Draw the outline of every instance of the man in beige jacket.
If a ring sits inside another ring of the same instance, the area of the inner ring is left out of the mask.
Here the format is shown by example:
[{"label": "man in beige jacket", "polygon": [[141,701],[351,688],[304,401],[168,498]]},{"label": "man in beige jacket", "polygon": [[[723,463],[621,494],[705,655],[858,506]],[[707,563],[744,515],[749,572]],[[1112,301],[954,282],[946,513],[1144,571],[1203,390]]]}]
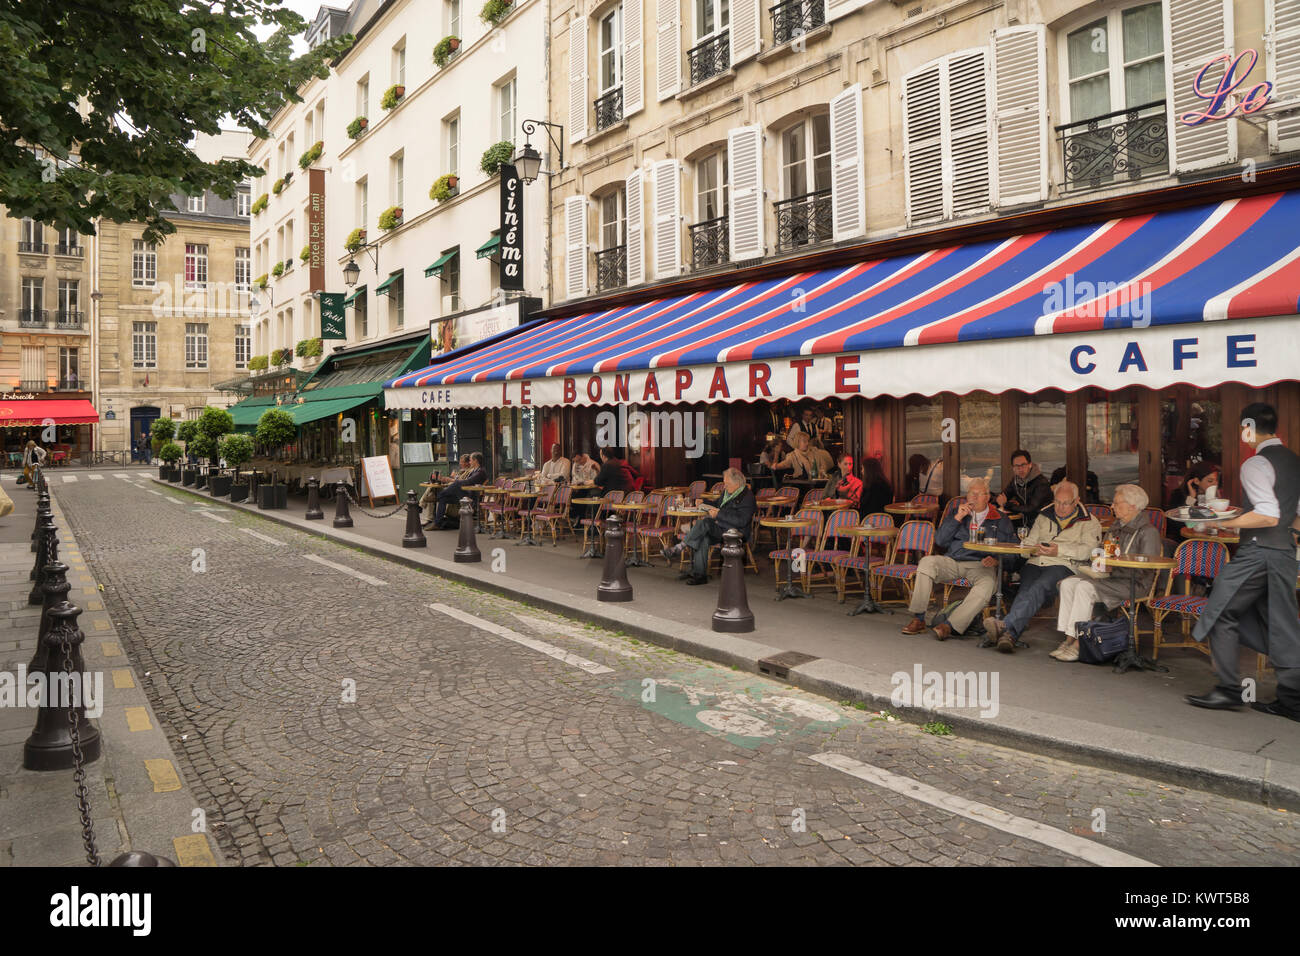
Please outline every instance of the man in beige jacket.
[{"label": "man in beige jacket", "polygon": [[1039,512],[1024,543],[1036,550],[1020,570],[1020,588],[1004,620],[992,622],[999,652],[1012,653],[1020,635],[1032,617],[1057,592],[1060,582],[1073,575],[1075,567],[1089,561],[1100,540],[1102,530],[1099,521],[1080,503],[1078,487],[1070,481],[1063,481],[1055,487],[1053,504]]}]

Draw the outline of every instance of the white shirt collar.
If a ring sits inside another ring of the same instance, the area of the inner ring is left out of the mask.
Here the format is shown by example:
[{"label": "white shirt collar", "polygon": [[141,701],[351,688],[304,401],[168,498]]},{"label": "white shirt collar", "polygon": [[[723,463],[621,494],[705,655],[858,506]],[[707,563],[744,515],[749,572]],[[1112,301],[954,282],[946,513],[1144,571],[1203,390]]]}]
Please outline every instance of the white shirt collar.
[{"label": "white shirt collar", "polygon": [[982,511],[977,513],[973,513],[973,519],[978,526],[984,522],[989,511],[988,506]]},{"label": "white shirt collar", "polygon": [[1259,443],[1255,449],[1256,453],[1265,448],[1274,445],[1279,445],[1283,443],[1280,438],[1274,437]]}]

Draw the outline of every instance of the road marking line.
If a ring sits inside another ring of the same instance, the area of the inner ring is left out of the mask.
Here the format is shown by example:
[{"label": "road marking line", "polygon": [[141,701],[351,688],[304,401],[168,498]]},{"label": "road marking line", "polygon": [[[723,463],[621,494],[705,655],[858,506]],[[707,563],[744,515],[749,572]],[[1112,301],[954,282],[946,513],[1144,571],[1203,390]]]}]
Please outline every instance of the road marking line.
[{"label": "road marking line", "polygon": [[78,481],[78,477],[74,475],[63,475],[63,483],[72,483]]},{"label": "road marking line", "polygon": [[231,523],[229,519],[207,511],[195,511],[203,516],[222,523]]},{"label": "road marking line", "polygon": [[943,791],[908,777],[866,764],[841,754],[820,753],[811,755],[812,760],[875,785],[993,828],[1045,845],[1100,866],[1157,866],[1150,862],[1041,823]]},{"label": "road marking line", "polygon": [[181,500],[171,497],[167,497],[166,499],[169,503],[180,504],[185,504]]},{"label": "road marking line", "polygon": [[146,489],[150,491],[148,492],[159,496],[163,496],[163,494],[162,493],[152,489]]},{"label": "road marking line", "polygon": [[104,480],[104,475],[93,474],[87,476],[89,481],[100,481]]},{"label": "road marking line", "polygon": [[113,685],[115,689],[130,689],[135,687],[132,672],[128,669],[114,669],[112,672]]},{"label": "road marking line", "polygon": [[544,632],[557,632],[566,636],[620,655],[631,658],[641,659],[643,655],[618,647],[589,636],[576,627],[543,619],[528,615],[512,612],[513,616],[531,627]]},{"label": "road marking line", "polygon": [[469,624],[576,667],[592,674],[612,673],[613,669],[578,656],[548,643],[532,638],[493,622],[443,604],[429,604],[430,608]]},{"label": "road marking line", "polygon": [[207,867],[214,867],[218,865],[206,837],[202,834],[193,834],[185,836],[173,838],[173,844],[176,854],[177,865],[184,867],[202,866]]},{"label": "road marking line", "polygon": [[152,730],[152,725],[146,708],[142,706],[125,707],[125,713],[128,729],[132,732],[147,731]]},{"label": "road marking line", "polygon": [[114,473],[114,477],[122,479],[129,479],[133,476],[127,473]]},{"label": "road marking line", "polygon": [[170,760],[164,759],[149,759],[144,761],[145,768],[154,786],[154,793],[160,793],[181,790],[181,783],[177,773]]},{"label": "road marking line", "polygon": [[249,529],[239,529],[244,533],[248,534],[265,542],[278,546],[285,546],[285,542]]},{"label": "road marking line", "polygon": [[388,582],[363,573],[341,564],[336,563],[312,554],[304,554],[303,558],[322,564],[376,586],[385,586]]}]

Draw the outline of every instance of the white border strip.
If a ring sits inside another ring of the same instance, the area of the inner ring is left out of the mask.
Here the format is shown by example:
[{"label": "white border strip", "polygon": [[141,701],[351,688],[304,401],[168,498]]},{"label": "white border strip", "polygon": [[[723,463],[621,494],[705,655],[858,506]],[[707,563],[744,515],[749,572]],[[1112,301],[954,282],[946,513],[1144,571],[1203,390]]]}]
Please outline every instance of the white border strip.
[{"label": "white border strip", "polygon": [[313,554],[303,554],[302,558],[324,565],[368,583],[377,586],[386,586],[387,582],[355,570],[344,565],[333,562]]},{"label": "white border strip", "polygon": [[570,653],[552,645],[519,633],[496,623],[443,604],[429,604],[430,609],[449,616],[477,628],[499,636],[592,674],[613,673],[613,669]]}]

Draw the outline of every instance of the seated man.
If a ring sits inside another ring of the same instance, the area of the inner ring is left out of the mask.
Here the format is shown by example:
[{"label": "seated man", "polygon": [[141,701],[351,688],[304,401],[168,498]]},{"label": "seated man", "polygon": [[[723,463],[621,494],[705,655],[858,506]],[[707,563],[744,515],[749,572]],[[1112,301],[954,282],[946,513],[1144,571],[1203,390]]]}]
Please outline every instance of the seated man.
[{"label": "seated man", "polygon": [[[1079,656],[1076,624],[1092,620],[1094,604],[1101,602],[1108,609],[1113,609],[1128,600],[1132,581],[1136,579],[1135,591],[1140,597],[1149,592],[1155,571],[1113,567],[1105,578],[1075,576],[1064,580],[1059,584],[1060,605],[1058,627],[1066,638],[1050,656],[1065,662],[1077,661]],[[1108,531],[1118,539],[1120,555],[1140,555],[1159,556],[1163,552],[1160,536],[1145,511],[1149,500],[1145,491],[1137,485],[1123,484],[1115,489],[1112,505],[1116,521]]]},{"label": "seated man", "polygon": [[942,613],[932,626],[936,637],[941,642],[954,634],[961,635],[986,605],[996,590],[998,569],[997,557],[968,550],[964,546],[971,538],[970,528],[975,527],[980,540],[993,533],[1000,542],[1018,542],[1010,521],[990,504],[989,484],[985,478],[971,478],[965,501],[941,525],[936,536],[936,547],[945,549],[947,554],[922,556],[917,569],[910,610],[914,616],[902,630],[903,634],[914,635],[927,630],[925,618],[934,584],[967,578],[972,584],[967,595],[950,619],[944,620]]},{"label": "seated man", "polygon": [[559,481],[569,482],[571,473],[571,462],[561,454],[561,447],[557,442],[551,445],[551,457],[542,466],[540,474],[541,479],[540,483],[543,487],[555,484]]},{"label": "seated man", "polygon": [[1020,570],[1020,588],[1004,620],[991,621],[999,652],[1012,653],[1017,639],[1023,632],[1032,616],[1049,601],[1063,580],[1073,577],[1075,566],[1088,562],[1101,537],[1101,523],[1080,503],[1078,486],[1064,480],[1055,488],[1053,505],[1042,510],[1036,517],[1024,544],[1036,548],[1036,552]]},{"label": "seated man", "polygon": [[1053,500],[1052,487],[1031,458],[1028,450],[1018,449],[1011,455],[1011,468],[1013,475],[1001,494],[996,497],[997,504],[1013,521],[1034,522],[1039,514],[1050,506]]},{"label": "seated man", "polygon": [[599,467],[586,453],[578,453],[573,458],[570,475],[572,484],[589,484],[593,482],[599,472]]},{"label": "seated man", "polygon": [[664,553],[668,561],[678,557],[684,548],[692,549],[692,569],[687,575],[687,584],[700,585],[707,582],[707,562],[710,545],[722,543],[724,531],[735,528],[747,541],[756,508],[755,496],[747,486],[744,476],[738,469],[728,468],[723,474],[723,491],[717,507],[706,507],[707,516],[695,521],[687,532],[683,541],[667,549]]},{"label": "seated man", "polygon": [[[446,511],[449,504],[459,501],[465,494],[462,489],[466,486],[482,485],[487,479],[487,474],[482,453],[476,452],[471,455],[471,469],[452,482],[437,495],[437,503],[434,524],[440,531],[452,527],[446,517]],[[477,495],[470,494],[470,497],[477,501]]]},{"label": "seated man", "polygon": [[[419,504],[424,513],[426,528],[430,527],[434,520],[438,487],[435,483],[438,476],[432,472],[430,476],[431,487],[427,488],[421,497]],[[464,454],[460,456],[458,469],[451,473],[450,480],[455,481],[470,471],[470,454]]]},{"label": "seated man", "polygon": [[628,491],[633,490],[636,477],[628,463],[622,457],[618,449],[602,448],[599,453],[601,460],[601,468],[594,480],[598,493],[601,497],[614,490]]}]

